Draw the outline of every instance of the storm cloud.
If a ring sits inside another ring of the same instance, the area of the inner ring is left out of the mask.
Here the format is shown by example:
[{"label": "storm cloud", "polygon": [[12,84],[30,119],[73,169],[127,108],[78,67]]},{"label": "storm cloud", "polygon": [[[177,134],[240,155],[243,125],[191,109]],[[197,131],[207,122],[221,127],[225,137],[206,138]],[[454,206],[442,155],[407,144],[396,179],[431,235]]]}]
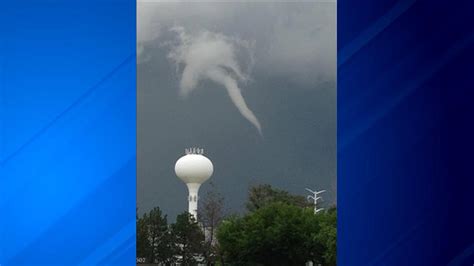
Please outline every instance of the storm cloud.
[{"label": "storm cloud", "polygon": [[257,71],[261,72],[268,76],[288,79],[296,83],[307,86],[314,86],[335,79],[336,71],[336,6],[335,1],[331,1],[304,3],[279,2],[275,3],[262,2],[258,3],[245,2],[237,3],[224,2],[202,3],[159,2],[155,3],[147,1],[138,3],[137,9],[138,31],[137,35],[139,62],[146,61],[149,55],[145,48],[152,43],[156,43],[167,29],[176,26],[182,27],[192,34],[204,30],[221,33],[243,40],[256,42],[255,66]]},{"label": "storm cloud", "polygon": [[[202,147],[215,166],[214,173],[210,180],[224,196],[228,213],[243,211],[248,187],[254,184],[267,183],[296,194],[305,195],[305,188],[328,190],[324,197],[327,204],[336,203],[336,3],[331,1],[290,3],[248,2],[218,2],[210,3],[145,1],[137,4],[137,188],[137,204],[141,213],[158,205],[172,219],[186,208],[187,187],[174,175],[174,163],[188,147]],[[203,197],[209,187],[205,182],[200,191]],[[258,134],[259,129],[263,131],[265,139]]]}]

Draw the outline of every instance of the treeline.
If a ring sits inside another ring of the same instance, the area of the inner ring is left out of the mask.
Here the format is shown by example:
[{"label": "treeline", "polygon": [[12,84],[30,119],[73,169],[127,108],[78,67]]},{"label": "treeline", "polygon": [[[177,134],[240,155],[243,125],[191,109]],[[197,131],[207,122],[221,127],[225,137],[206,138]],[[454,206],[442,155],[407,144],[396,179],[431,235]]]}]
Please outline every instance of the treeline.
[{"label": "treeline", "polygon": [[337,212],[335,206],[315,215],[312,207],[303,196],[293,195],[285,191],[274,188],[269,185],[259,185],[250,188],[246,205],[247,211],[244,215],[224,215],[224,198],[213,188],[200,202],[199,224],[192,216],[185,212],[177,216],[175,224],[168,224],[167,218],[157,207],[137,219],[137,262],[155,263],[165,265],[170,265],[177,263],[184,265],[303,265],[310,260],[316,265],[336,265],[336,228]]}]

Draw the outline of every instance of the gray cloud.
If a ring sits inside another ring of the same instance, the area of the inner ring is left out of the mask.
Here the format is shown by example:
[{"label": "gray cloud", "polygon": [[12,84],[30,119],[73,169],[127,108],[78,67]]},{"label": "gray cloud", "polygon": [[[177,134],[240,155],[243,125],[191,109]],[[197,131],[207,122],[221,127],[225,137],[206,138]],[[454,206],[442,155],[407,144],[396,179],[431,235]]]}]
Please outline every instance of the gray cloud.
[{"label": "gray cloud", "polygon": [[222,32],[229,36],[255,42],[256,46],[255,63],[255,70],[260,72],[267,76],[284,78],[301,85],[315,87],[319,84],[330,82],[335,82],[336,64],[336,2],[328,1],[326,2],[279,3],[199,3],[163,2],[159,3],[139,2],[137,7],[138,27],[138,44],[139,62],[147,59],[147,53],[153,53],[152,49],[147,51],[146,46],[159,41],[161,31],[177,25],[184,27],[187,31],[193,34],[205,30],[213,32]]}]

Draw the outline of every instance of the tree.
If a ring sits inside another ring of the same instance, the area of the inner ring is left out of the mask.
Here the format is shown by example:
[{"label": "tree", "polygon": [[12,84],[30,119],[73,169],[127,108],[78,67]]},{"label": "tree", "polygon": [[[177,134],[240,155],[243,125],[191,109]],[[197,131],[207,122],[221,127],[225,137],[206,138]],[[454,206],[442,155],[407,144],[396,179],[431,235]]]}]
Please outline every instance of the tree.
[{"label": "tree", "polygon": [[149,241],[149,236],[148,232],[147,221],[148,217],[146,213],[141,217],[139,217],[137,212],[136,219],[137,232],[136,236],[137,254],[137,258],[141,259],[145,258],[150,258],[151,247]]},{"label": "tree", "polygon": [[324,245],[325,251],[323,257],[324,261],[324,265],[336,265],[337,253],[337,211],[336,207],[332,207],[325,212],[320,214],[320,225],[321,229],[318,235],[318,241]]},{"label": "tree", "polygon": [[146,223],[146,227],[148,231],[148,238],[150,250],[147,259],[149,263],[168,263],[173,260],[172,240],[167,221],[167,216],[162,214],[162,212],[159,207],[154,207],[149,213],[144,215],[144,222]]},{"label": "tree", "polygon": [[198,257],[202,254],[203,250],[204,235],[201,229],[196,221],[192,215],[187,212],[177,215],[176,222],[171,227],[175,251],[175,254],[180,256],[180,261],[182,265],[196,265],[198,262]]},{"label": "tree", "polygon": [[271,203],[280,202],[299,207],[307,207],[311,206],[304,196],[296,195],[291,194],[286,191],[275,188],[268,184],[264,184],[251,187],[248,194],[248,200],[246,204],[247,210],[252,212],[257,210]]},{"label": "tree", "polygon": [[202,224],[203,230],[205,234],[204,248],[203,255],[208,265],[212,265],[216,262],[218,255],[219,251],[215,235],[218,226],[224,217],[224,199],[221,194],[217,192],[213,183],[211,183],[211,188],[205,196],[201,201],[201,207],[200,205],[198,216]]},{"label": "tree", "polygon": [[289,204],[281,202],[275,202],[259,208],[243,217],[233,217],[223,222],[219,228],[217,234],[218,240],[225,257],[226,262],[235,265],[302,265],[311,260],[316,263],[321,263],[325,248],[320,242],[318,236],[320,230],[319,215],[313,213],[313,210],[302,208]]}]

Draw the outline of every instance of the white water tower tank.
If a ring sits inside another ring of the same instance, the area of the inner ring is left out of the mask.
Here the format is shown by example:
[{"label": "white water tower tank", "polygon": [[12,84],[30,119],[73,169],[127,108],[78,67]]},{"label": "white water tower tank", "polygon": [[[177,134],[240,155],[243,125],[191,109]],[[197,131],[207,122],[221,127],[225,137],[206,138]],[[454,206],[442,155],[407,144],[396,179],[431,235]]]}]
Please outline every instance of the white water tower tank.
[{"label": "white water tower tank", "polygon": [[185,155],[178,159],[175,165],[175,172],[178,177],[187,185],[189,194],[188,197],[188,212],[193,215],[197,221],[198,199],[198,194],[200,186],[206,181],[210,178],[213,172],[213,164],[208,158],[203,155],[203,149],[195,148],[186,149],[186,155]]}]

